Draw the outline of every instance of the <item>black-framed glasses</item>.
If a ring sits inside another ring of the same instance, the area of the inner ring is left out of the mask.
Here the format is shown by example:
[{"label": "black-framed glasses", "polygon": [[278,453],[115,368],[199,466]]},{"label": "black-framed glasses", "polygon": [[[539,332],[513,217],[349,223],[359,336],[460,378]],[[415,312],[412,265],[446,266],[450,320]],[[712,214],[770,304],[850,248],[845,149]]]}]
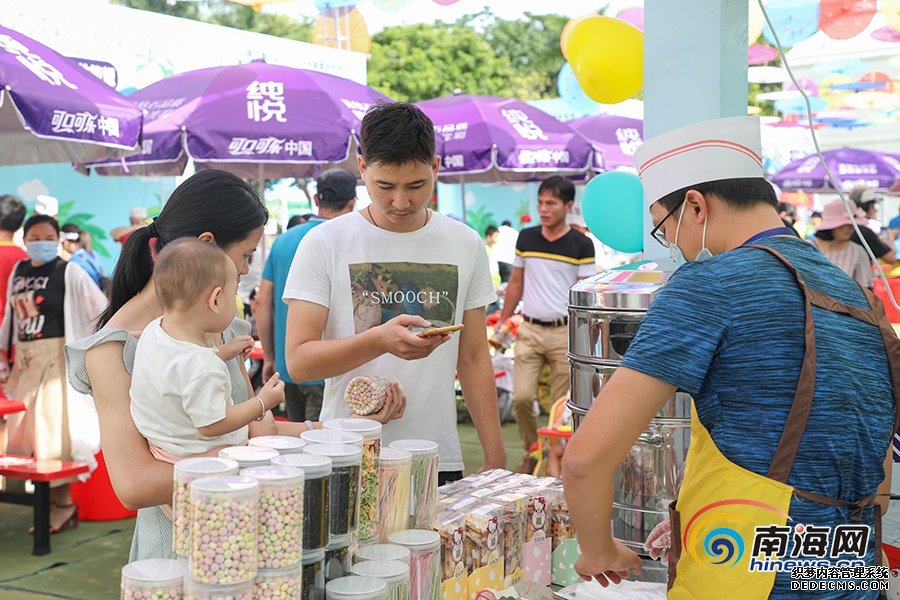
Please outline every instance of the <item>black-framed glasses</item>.
[{"label": "black-framed glasses", "polygon": [[661,228],[666,221],[668,219],[681,207],[685,200],[684,198],[676,204],[650,232],[651,236],[655,238],[657,242],[661,244],[665,248],[669,248],[670,244]]}]

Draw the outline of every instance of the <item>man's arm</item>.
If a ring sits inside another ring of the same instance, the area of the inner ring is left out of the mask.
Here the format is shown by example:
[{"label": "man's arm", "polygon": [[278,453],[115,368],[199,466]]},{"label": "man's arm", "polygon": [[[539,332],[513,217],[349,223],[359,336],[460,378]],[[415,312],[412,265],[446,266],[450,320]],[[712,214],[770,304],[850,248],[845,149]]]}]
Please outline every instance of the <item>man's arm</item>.
[{"label": "man's arm", "polygon": [[485,307],[465,311],[463,315],[463,323],[465,327],[460,334],[460,341],[457,370],[465,401],[480,440],[484,453],[483,468],[506,468],[506,454],[501,435],[495,380],[486,337]]},{"label": "man's arm", "polygon": [[347,338],[332,340],[322,339],[329,312],[327,307],[315,303],[299,300],[291,300],[289,304],[285,353],[289,374],[294,381],[308,381],[337,376],[359,367],[388,352],[406,360],[415,360],[427,357],[439,346],[450,339],[449,335],[421,338],[409,331],[408,327],[427,327],[431,324],[420,316],[401,315],[381,325]]},{"label": "man's arm", "polygon": [[578,530],[584,562],[598,573],[617,568],[612,564],[615,551],[611,529],[614,476],[617,467],[663,405],[675,392],[675,386],[626,367],[620,367],[600,392],[588,414],[567,446],[563,460],[562,476],[574,526]]},{"label": "man's arm", "polygon": [[888,446],[887,455],[884,464],[885,477],[877,490],[876,503],[881,506],[883,516],[888,510],[890,498],[892,482],[893,458],[893,437]]},{"label": "man's arm", "polygon": [[129,234],[139,228],[141,226],[128,225],[130,226],[122,226],[111,230],[110,235],[114,241],[118,241],[123,236]]},{"label": "man's arm", "polygon": [[524,267],[515,267],[508,282],[504,298],[504,302],[500,317],[500,324],[512,316],[522,297],[524,281]]},{"label": "man's arm", "polygon": [[272,281],[262,278],[256,295],[257,305],[255,316],[259,338],[263,348],[264,357],[263,366],[263,381],[267,381],[273,375],[275,362],[274,349],[274,285]]}]

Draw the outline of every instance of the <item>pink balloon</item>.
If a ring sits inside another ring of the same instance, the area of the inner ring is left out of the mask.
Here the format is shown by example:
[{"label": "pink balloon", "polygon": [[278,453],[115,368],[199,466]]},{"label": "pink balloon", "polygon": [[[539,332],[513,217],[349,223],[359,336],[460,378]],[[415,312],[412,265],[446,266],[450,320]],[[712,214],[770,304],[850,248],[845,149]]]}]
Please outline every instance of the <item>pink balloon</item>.
[{"label": "pink balloon", "polygon": [[460,0],[433,0],[434,3],[444,6],[448,6],[456,3]]},{"label": "pink balloon", "polygon": [[627,22],[642,30],[644,29],[644,8],[639,6],[637,7],[632,7],[624,9],[617,14],[616,18]]},{"label": "pink balloon", "polygon": [[748,48],[748,65],[761,65],[769,62],[775,59],[778,54],[776,49],[770,46],[761,44],[754,44]]}]

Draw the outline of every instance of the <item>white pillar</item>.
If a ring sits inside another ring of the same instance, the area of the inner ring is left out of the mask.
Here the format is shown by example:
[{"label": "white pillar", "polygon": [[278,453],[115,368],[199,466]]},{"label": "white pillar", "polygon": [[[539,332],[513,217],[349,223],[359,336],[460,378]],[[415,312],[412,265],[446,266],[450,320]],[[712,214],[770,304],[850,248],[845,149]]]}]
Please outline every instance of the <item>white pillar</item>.
[{"label": "white pillar", "polygon": [[[747,73],[748,57],[748,0],[645,0],[644,31],[644,135],[646,139],[691,123],[712,119],[746,115],[748,93]],[[668,255],[666,251],[648,235],[652,225],[648,215],[644,235],[645,257],[650,259]]]}]

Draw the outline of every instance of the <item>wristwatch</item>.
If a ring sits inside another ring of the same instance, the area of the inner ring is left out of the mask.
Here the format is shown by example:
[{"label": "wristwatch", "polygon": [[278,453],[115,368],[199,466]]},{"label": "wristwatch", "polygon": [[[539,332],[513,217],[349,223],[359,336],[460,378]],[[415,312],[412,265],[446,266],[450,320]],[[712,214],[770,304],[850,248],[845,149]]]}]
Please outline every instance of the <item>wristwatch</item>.
[{"label": "wristwatch", "polygon": [[309,420],[305,420],[305,425],[307,429],[307,431],[311,431],[315,429],[315,425],[313,421]]}]

